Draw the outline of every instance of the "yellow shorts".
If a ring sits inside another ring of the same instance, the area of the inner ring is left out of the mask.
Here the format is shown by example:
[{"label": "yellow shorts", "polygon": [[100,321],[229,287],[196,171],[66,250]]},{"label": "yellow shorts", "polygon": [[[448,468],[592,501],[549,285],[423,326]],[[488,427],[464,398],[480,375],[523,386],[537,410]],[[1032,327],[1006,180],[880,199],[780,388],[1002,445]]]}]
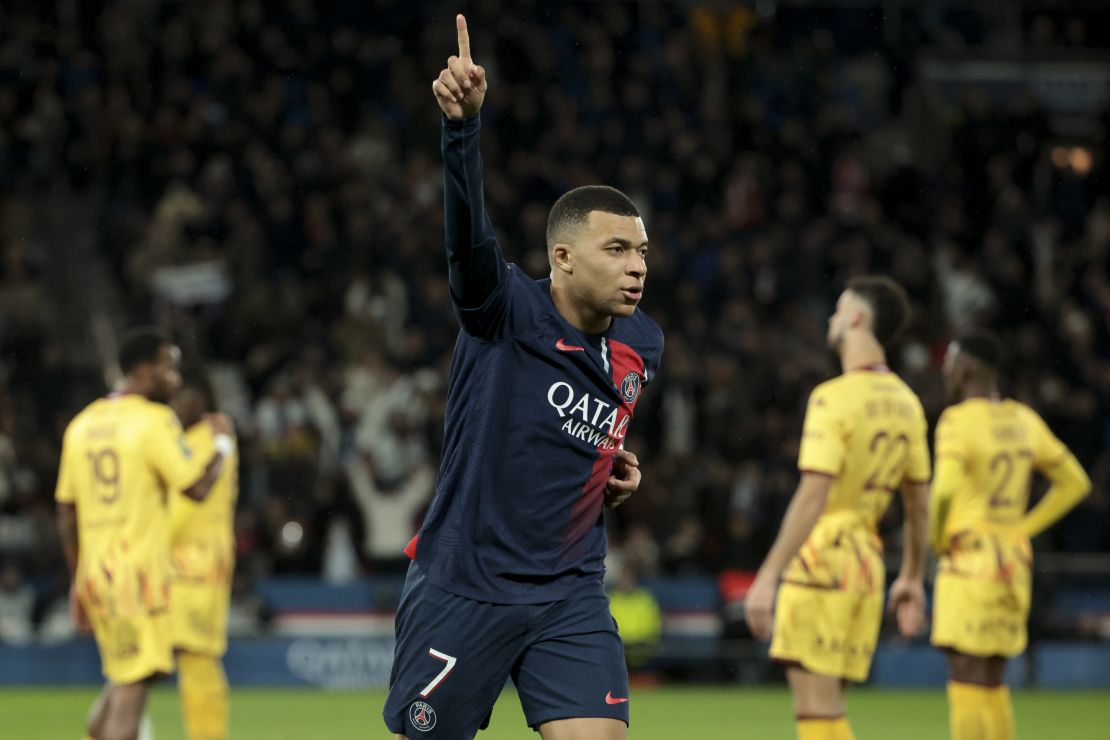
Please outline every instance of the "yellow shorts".
[{"label": "yellow shorts", "polygon": [[173,648],[219,657],[225,653],[227,644],[227,627],[230,596],[230,584],[199,582],[176,578],[172,581],[170,617]]},{"label": "yellow shorts", "polygon": [[214,542],[208,539],[187,539],[174,544],[172,551],[171,610],[172,640],[175,648],[218,657],[226,651],[228,614],[232,574],[234,570],[234,552],[229,543]]},{"label": "yellow shorts", "polygon": [[882,558],[881,542],[876,534],[857,519],[833,516],[820,520],[801,550],[785,571],[776,601],[773,638],[769,654],[777,661],[797,664],[812,673],[863,682],[868,675],[882,620],[885,569]]},{"label": "yellow shorts", "polygon": [[1024,652],[1027,642],[1027,623],[1031,600],[1031,577],[1032,551],[1028,539],[1018,535],[968,530],[953,536],[949,551],[939,561],[934,593],[934,609],[931,641],[934,645],[981,657],[997,656],[1012,657]]},{"label": "yellow shorts", "polygon": [[173,666],[169,619],[167,607],[168,583],[157,568],[131,564],[116,564],[111,571],[106,568],[84,569],[78,578],[82,586],[80,597],[92,626],[102,662],[102,673],[113,684],[133,684],[159,674],[170,674]]},{"label": "yellow shorts", "polygon": [[173,667],[173,660],[168,613],[163,610],[154,613],[134,614],[126,616],[105,614],[92,611],[89,614],[102,662],[102,671],[107,680],[114,684],[122,685],[136,683],[159,674],[169,674]]}]

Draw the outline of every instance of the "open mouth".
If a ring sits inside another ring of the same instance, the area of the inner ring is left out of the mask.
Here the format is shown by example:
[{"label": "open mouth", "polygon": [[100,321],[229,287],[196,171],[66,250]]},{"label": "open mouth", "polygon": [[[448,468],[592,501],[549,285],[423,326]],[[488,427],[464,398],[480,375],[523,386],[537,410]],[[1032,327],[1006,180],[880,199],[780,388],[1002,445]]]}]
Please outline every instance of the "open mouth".
[{"label": "open mouth", "polygon": [[627,298],[631,300],[638,301],[642,298],[643,288],[641,287],[637,287],[635,288],[622,288],[621,293]]}]

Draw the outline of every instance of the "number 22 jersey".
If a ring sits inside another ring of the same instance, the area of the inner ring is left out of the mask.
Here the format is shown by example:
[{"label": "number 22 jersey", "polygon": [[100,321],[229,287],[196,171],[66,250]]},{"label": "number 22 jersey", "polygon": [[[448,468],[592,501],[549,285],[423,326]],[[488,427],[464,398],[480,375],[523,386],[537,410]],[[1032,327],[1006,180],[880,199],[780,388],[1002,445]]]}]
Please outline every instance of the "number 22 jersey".
[{"label": "number 22 jersey", "polygon": [[851,512],[858,516],[862,524],[875,530],[894,493],[904,481],[928,482],[930,478],[926,419],[919,399],[899,377],[882,366],[848,372],[820,385],[812,392],[805,418],[798,463],[799,471],[823,474],[834,478],[823,516]]}]

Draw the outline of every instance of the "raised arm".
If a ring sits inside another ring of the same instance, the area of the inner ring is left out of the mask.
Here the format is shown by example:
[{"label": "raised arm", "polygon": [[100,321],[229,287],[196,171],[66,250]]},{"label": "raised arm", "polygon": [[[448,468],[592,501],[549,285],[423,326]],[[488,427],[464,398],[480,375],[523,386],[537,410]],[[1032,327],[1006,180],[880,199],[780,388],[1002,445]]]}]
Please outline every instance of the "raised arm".
[{"label": "raised arm", "polygon": [[433,92],[444,116],[442,123],[442,151],[444,162],[444,187],[445,233],[451,291],[455,303],[465,309],[481,307],[498,286],[507,269],[496,241],[494,230],[485,210],[483,187],[483,167],[479,146],[480,119],[479,114],[487,89],[485,69],[473,63],[465,18],[458,14],[456,21],[458,36],[458,55],[449,57],[447,65],[432,83]]}]

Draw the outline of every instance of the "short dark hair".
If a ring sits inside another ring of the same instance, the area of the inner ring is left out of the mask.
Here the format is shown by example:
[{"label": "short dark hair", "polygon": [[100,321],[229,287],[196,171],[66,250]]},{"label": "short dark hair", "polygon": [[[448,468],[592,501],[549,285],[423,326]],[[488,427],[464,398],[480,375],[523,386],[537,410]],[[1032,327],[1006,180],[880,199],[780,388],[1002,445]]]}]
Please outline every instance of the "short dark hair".
[{"label": "short dark hair", "polygon": [[981,329],[971,329],[959,335],[956,341],[960,352],[973,358],[992,370],[999,370],[1002,359],[1002,346],[1000,341],[994,333]]},{"label": "short dark hair", "polygon": [[852,278],[846,286],[847,290],[861,297],[870,305],[873,315],[873,332],[877,340],[886,348],[892,346],[910,324],[912,309],[906,292],[899,284],[889,277],[877,275],[870,275]]},{"label": "short dark hair", "polygon": [[125,374],[129,373],[142,363],[153,363],[157,361],[160,350],[164,346],[173,344],[172,340],[168,334],[159,328],[151,326],[143,326],[134,328],[126,332],[121,339],[118,354],[120,370]]},{"label": "short dark hair", "polygon": [[214,412],[217,407],[217,399],[214,387],[208,375],[200,367],[188,367],[182,374],[182,389],[188,388],[197,391],[205,398],[205,411]]},{"label": "short dark hair", "polygon": [[620,191],[610,186],[590,185],[572,189],[560,197],[551,208],[547,222],[546,239],[549,248],[560,240],[561,233],[565,228],[585,224],[591,211],[600,211],[622,216],[639,217],[639,211],[629,197]]}]

